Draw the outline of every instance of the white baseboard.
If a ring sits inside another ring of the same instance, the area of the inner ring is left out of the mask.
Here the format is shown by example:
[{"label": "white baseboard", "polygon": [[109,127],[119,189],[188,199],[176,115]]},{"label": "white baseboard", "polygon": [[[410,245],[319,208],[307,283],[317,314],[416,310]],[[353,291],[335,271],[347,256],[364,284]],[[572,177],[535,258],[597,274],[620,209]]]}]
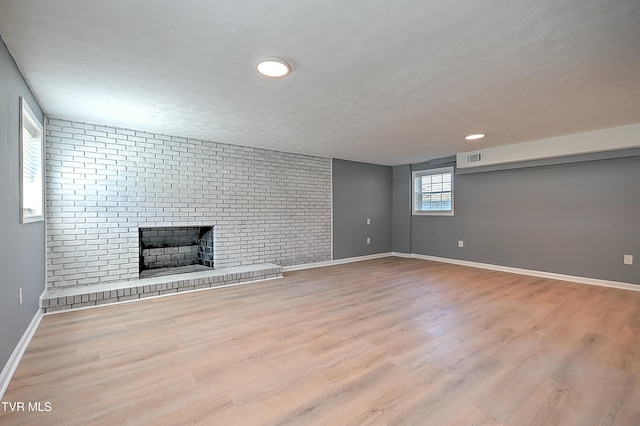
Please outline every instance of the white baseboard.
[{"label": "white baseboard", "polygon": [[413,256],[409,253],[393,252],[390,254],[395,257],[407,258],[411,258]]},{"label": "white baseboard", "polygon": [[511,273],[530,276],[553,279],[591,285],[636,291],[640,291],[640,285],[622,282],[613,281],[568,275],[541,271],[518,268],[469,261],[411,253],[411,258],[434,261],[439,262],[471,267]]},{"label": "white baseboard", "polygon": [[385,253],[381,253],[369,255],[346,258],[328,261],[303,264],[289,266],[283,267],[283,272],[288,272],[301,270],[321,267],[338,265],[361,261],[377,259],[381,258],[390,257],[394,255],[390,251]]},{"label": "white baseboard", "polygon": [[0,399],[1,401],[16,371],[24,353],[26,350],[41,321],[43,317],[42,309],[41,311],[39,308],[32,320],[13,352],[0,374]]}]

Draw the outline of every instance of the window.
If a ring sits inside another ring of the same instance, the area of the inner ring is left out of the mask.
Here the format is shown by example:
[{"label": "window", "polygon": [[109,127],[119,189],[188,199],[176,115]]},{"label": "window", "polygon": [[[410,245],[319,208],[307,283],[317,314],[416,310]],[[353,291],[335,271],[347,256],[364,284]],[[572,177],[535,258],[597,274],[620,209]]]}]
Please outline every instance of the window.
[{"label": "window", "polygon": [[413,172],[413,215],[453,215],[453,167],[446,167],[437,169],[425,170]]},{"label": "window", "polygon": [[30,223],[44,220],[43,174],[43,127],[38,120],[28,105],[24,98],[20,98],[20,166],[21,202],[21,223]]}]

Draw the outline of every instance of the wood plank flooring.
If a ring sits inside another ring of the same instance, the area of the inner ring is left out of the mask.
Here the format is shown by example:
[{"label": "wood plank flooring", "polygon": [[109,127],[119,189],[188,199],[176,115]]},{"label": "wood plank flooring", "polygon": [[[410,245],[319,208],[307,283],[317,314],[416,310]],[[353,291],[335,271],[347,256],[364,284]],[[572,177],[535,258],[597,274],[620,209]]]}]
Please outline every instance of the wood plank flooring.
[{"label": "wood plank flooring", "polygon": [[174,425],[194,423],[225,425],[640,425],[640,293],[477,269],[413,259],[387,258],[376,260],[288,273],[283,279],[47,316],[43,319],[4,397],[4,401],[51,403],[50,412],[13,412],[0,408],[0,425],[84,425],[89,424]]}]

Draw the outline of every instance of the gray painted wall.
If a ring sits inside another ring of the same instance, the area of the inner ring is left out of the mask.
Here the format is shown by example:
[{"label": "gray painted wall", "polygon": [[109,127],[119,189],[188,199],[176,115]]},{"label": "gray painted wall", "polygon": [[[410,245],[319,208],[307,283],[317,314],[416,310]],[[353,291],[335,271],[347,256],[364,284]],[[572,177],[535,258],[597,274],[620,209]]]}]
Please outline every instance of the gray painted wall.
[{"label": "gray painted wall", "polygon": [[[42,122],[43,114],[3,42],[0,38],[0,236],[2,244],[0,244],[0,370],[4,367],[20,339],[38,310],[38,300],[45,287],[45,254],[44,243],[45,239],[44,222],[20,224],[19,209],[19,98],[24,97],[33,111]],[[18,306],[18,288],[23,288],[23,306]]]},{"label": "gray painted wall", "polygon": [[[393,180],[391,167],[333,159],[333,235],[334,259],[340,259],[359,256],[391,252],[391,239],[392,185]],[[367,236],[371,238],[371,243],[367,246],[366,241]],[[366,222],[367,218],[372,219],[369,226]]]},{"label": "gray painted wall", "polygon": [[392,251],[398,253],[411,253],[411,238],[410,240],[411,229],[411,166],[407,165],[393,167],[393,195],[392,218]]},{"label": "gray painted wall", "polygon": [[[462,175],[455,175],[455,217],[434,217],[412,216],[411,241],[413,253],[600,279],[640,284],[640,157],[632,157]],[[623,265],[623,254],[633,254],[634,265]],[[458,248],[457,240],[464,240],[465,248]],[[423,165],[412,165],[413,170],[421,169]]]}]

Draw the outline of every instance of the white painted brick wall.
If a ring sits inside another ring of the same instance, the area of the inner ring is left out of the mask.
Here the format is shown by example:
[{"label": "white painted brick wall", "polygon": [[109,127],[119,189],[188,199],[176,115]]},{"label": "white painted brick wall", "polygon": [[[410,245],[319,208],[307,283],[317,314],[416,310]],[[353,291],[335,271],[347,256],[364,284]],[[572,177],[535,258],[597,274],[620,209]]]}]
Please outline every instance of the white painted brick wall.
[{"label": "white painted brick wall", "polygon": [[136,279],[138,275],[138,227],[215,225],[215,266],[219,268],[261,263],[275,263],[283,266],[330,260],[331,246],[331,159],[161,135],[52,118],[48,118],[46,142],[47,251],[48,286],[55,287]]}]

